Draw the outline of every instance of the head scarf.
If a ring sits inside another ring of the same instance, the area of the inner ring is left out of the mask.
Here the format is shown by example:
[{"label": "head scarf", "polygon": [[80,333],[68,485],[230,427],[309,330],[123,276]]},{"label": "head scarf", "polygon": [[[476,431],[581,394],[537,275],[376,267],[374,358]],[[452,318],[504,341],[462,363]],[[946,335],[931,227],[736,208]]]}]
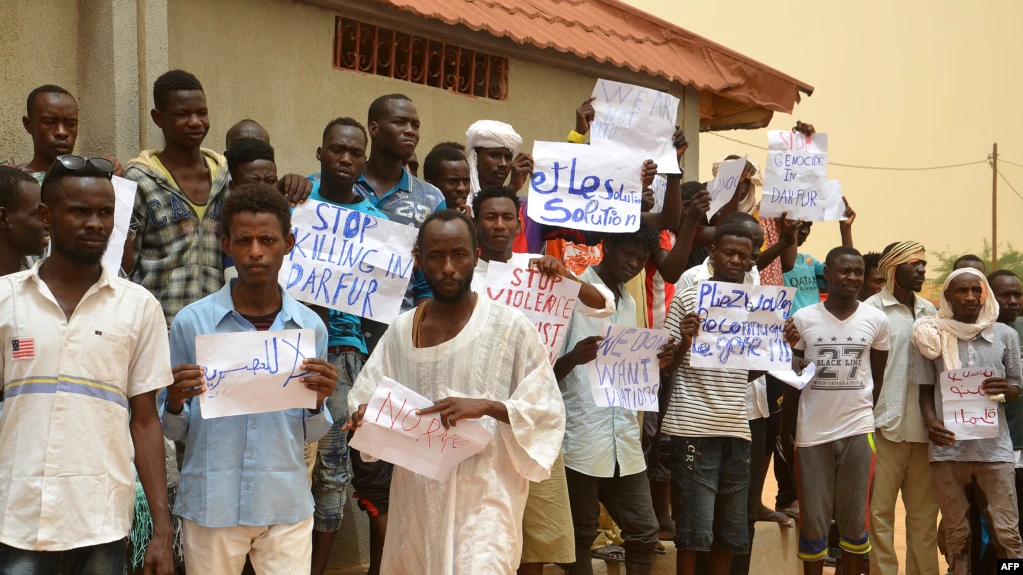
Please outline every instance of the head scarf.
[{"label": "head scarf", "polygon": [[[981,272],[972,268],[964,268],[952,272],[942,286],[940,306],[936,316],[920,318],[914,325],[911,336],[912,342],[924,356],[930,359],[936,359],[939,355],[943,357],[945,370],[954,370],[962,367],[959,357],[958,340],[971,340],[996,322],[999,314],[999,307],[991,292],[985,277]],[[976,322],[969,324],[953,320],[953,311],[944,293],[954,279],[965,274],[974,275],[981,279],[982,294],[981,299],[982,308]]]},{"label": "head scarf", "polygon": [[902,264],[917,260],[921,260],[926,262],[925,249],[923,245],[917,242],[911,241],[905,241],[897,244],[883,256],[879,259],[878,268],[879,272],[885,277],[887,291],[894,295],[896,286],[895,273],[896,268]]},{"label": "head scarf", "polygon": [[471,206],[473,198],[480,190],[477,162],[478,158],[475,148],[508,148],[514,155],[518,153],[523,142],[521,137],[511,125],[502,122],[490,120],[481,120],[472,124],[468,129],[466,135],[466,145],[467,159],[470,171],[470,193],[465,203]]},{"label": "head scarf", "polygon": [[[740,203],[737,210],[753,216],[758,202],[757,197],[757,189],[763,186],[763,178],[758,164],[751,159],[747,158],[747,161],[754,167],[754,172],[751,178],[751,187],[750,192]],[[731,160],[723,158],[712,164],[712,177],[717,177],[718,171],[721,165]]]}]

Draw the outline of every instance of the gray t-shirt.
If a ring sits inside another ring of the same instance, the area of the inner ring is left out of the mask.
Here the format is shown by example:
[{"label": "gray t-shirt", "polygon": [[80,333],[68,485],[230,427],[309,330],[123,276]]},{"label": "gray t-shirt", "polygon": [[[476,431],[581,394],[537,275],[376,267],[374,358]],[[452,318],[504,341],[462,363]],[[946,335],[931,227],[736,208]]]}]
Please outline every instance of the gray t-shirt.
[{"label": "gray t-shirt", "polygon": [[[996,376],[1005,377],[1009,384],[1019,388],[1023,387],[1019,338],[1013,329],[1000,323],[996,323],[971,341],[959,340],[959,357],[962,367],[992,368]],[[999,436],[991,439],[964,440],[956,441],[950,446],[938,446],[930,444],[930,461],[997,462],[1015,463],[1014,455],[1006,421],[1004,404],[998,404],[999,418]],[[942,413],[942,403],[938,376],[945,370],[942,356],[930,361],[915,349],[914,379],[919,385],[935,385],[935,410],[940,418]]]}]

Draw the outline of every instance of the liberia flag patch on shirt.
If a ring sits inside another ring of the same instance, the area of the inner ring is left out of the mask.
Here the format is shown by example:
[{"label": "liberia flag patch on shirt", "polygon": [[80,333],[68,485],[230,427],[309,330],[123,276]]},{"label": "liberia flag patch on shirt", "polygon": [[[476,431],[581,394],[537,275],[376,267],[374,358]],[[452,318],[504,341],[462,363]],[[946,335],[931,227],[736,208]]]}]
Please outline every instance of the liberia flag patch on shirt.
[{"label": "liberia flag patch on shirt", "polygon": [[20,339],[14,339],[12,343],[13,360],[34,358],[34,339],[30,338],[24,338]]}]

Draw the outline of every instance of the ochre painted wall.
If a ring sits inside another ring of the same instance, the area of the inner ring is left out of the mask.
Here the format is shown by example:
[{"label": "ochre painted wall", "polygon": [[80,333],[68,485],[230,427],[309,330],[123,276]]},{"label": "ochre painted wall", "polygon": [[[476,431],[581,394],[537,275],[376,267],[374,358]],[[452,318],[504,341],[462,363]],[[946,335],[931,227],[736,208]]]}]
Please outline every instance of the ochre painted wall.
[{"label": "ochre painted wall", "polygon": [[[0,163],[12,158],[19,163],[30,161],[32,153],[31,137],[23,130],[21,119],[25,114],[25,100],[31,90],[42,84],[58,84],[73,93],[77,94],[78,44],[78,0],[0,0],[0,98]],[[87,138],[88,127],[84,124],[80,128],[81,139]]]},{"label": "ochre painted wall", "polygon": [[524,139],[526,152],[534,139],[562,141],[574,125],[574,110],[590,93],[596,79],[524,61],[511,59],[509,72],[510,92],[505,102],[463,96],[408,82],[332,68],[334,11],[278,0],[175,0],[169,3],[169,66],[191,71],[203,82],[211,112],[211,132],[205,145],[223,152],[225,131],[234,123],[248,117],[256,120],[269,130],[280,170],[306,174],[319,168],[314,156],[325,124],[337,116],[351,116],[365,124],[368,105],[379,95],[400,92],[412,98],[421,117],[420,162],[435,143],[452,140],[464,143],[466,128],[477,119],[494,119],[512,123]]}]

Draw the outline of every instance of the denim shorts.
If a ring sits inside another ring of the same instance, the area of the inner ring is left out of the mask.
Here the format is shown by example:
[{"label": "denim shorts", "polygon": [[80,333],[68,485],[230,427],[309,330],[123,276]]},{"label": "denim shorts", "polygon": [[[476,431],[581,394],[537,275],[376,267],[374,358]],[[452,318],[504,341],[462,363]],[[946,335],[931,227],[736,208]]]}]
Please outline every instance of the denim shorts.
[{"label": "denim shorts", "polygon": [[671,436],[671,457],[672,473],[671,490],[673,517],[676,524],[675,546],[680,550],[697,551],[715,550],[736,554],[748,554],[751,546],[747,521],[747,501],[750,484],[751,441],[730,437],[691,437]]}]

